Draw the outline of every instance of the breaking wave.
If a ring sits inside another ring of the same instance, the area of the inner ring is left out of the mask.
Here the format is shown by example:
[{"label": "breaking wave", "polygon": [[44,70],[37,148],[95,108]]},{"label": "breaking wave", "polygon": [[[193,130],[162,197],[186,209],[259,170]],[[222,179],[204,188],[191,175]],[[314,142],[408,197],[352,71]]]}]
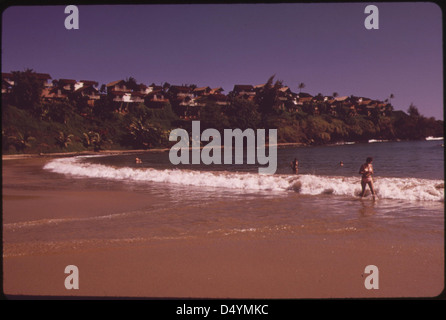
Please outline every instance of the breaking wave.
[{"label": "breaking wave", "polygon": [[[107,179],[131,182],[151,182],[175,184],[200,187],[212,187],[252,191],[276,191],[281,192],[292,191],[307,195],[315,195],[328,194],[344,196],[356,196],[360,193],[359,177],[322,176],[312,175],[300,175],[296,176],[284,175],[263,175],[256,173],[248,173],[221,171],[216,172],[173,169],[165,169],[118,167],[89,163],[81,160],[86,156],[55,159],[45,165],[44,169],[61,174],[82,177]],[[379,198],[388,199],[426,201],[444,201],[444,181],[415,178],[394,178],[376,177],[375,182],[375,188]]]}]

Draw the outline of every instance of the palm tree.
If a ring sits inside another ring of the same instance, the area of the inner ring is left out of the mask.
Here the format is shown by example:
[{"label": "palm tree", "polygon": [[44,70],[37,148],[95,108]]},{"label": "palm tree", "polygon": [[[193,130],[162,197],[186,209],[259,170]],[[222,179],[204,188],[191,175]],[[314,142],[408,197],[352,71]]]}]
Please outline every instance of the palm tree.
[{"label": "palm tree", "polygon": [[332,94],[334,98],[338,97],[340,95],[336,92],[332,92],[334,93]]},{"label": "palm tree", "polygon": [[258,109],[263,115],[271,113],[274,109],[278,107],[279,90],[283,87],[282,81],[278,80],[274,81],[275,74],[269,78],[265,84],[261,89],[256,96],[256,101],[258,105]]},{"label": "palm tree", "polygon": [[42,92],[44,87],[43,83],[38,77],[36,73],[31,69],[27,69],[23,72],[17,71],[12,72],[14,82],[14,86],[12,86],[11,92],[9,97],[12,104],[17,107],[34,112],[35,112],[36,105],[40,104],[42,96]]},{"label": "palm tree", "polygon": [[300,91],[300,93],[302,89],[305,88],[305,85],[302,81],[298,86],[298,88]]},{"label": "palm tree", "polygon": [[18,133],[17,135],[13,136],[9,136],[8,138],[11,142],[16,148],[17,151],[22,151],[26,148],[32,147],[31,146],[31,142],[36,140],[35,138],[31,136],[27,133],[26,134]]},{"label": "palm tree", "polygon": [[140,148],[146,149],[153,145],[159,146],[163,144],[167,139],[167,133],[162,131],[163,130],[154,124],[145,121],[141,118],[137,119],[134,119],[128,128],[130,136],[135,147]]},{"label": "palm tree", "polygon": [[92,146],[94,151],[98,151],[102,149],[103,148],[105,144],[109,144],[113,142],[112,141],[106,138],[98,132],[94,131],[90,131],[87,133],[83,133],[84,139],[83,143],[85,147],[89,147]]},{"label": "palm tree", "polygon": [[408,109],[409,116],[414,117],[419,117],[420,115],[418,108],[412,103],[411,103]]},{"label": "palm tree", "polygon": [[389,102],[391,105],[391,98],[392,100],[394,98],[394,94],[391,93],[389,97]]},{"label": "palm tree", "polygon": [[67,148],[72,142],[73,134],[68,134],[68,135],[61,131],[59,132],[59,136],[57,137],[56,138],[57,143],[63,148]]},{"label": "palm tree", "polygon": [[162,87],[163,91],[166,92],[168,91],[171,85],[169,84],[171,83],[165,82],[164,83]]}]

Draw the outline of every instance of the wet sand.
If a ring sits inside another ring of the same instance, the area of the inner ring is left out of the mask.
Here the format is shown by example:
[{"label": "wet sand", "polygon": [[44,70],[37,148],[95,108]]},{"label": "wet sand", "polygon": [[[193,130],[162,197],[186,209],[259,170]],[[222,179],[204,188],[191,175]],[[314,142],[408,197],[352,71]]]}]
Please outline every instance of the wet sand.
[{"label": "wet sand", "polygon": [[[68,296],[175,298],[253,298],[282,299],[308,298],[419,297],[434,297],[440,294],[444,287],[444,244],[416,238],[409,242],[397,239],[376,239],[369,237],[350,239],[335,235],[308,235],[295,237],[278,235],[270,238],[251,237],[244,235],[223,238],[219,237],[208,237],[185,240],[155,240],[94,247],[90,246],[72,247],[52,252],[3,257],[3,293],[11,298],[16,298],[22,295],[63,297]],[[31,158],[16,160],[3,160],[3,223],[7,223],[63,217],[94,216],[107,212],[135,208],[141,205],[143,195],[136,193],[101,190],[90,192],[79,190],[38,190],[25,188],[30,170],[40,170],[46,158]],[[67,265],[76,265],[79,269],[79,290],[67,290],[64,286],[65,276],[64,270]],[[376,265],[379,270],[379,289],[366,289],[364,284],[368,275],[364,270],[367,265]],[[8,249],[8,241],[4,239],[4,249]]]}]

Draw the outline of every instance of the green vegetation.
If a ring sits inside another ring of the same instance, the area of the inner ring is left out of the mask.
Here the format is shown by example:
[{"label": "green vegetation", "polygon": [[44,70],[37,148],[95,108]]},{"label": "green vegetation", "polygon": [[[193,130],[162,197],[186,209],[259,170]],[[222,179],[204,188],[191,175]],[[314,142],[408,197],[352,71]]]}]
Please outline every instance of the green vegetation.
[{"label": "green vegetation", "polygon": [[[168,140],[170,131],[175,128],[191,129],[191,120],[185,120],[181,113],[181,108],[175,100],[173,94],[168,92],[170,85],[163,86],[163,90],[168,98],[161,108],[149,108],[143,103],[116,102],[109,96],[105,94],[91,106],[85,97],[73,94],[64,100],[42,100],[43,86],[31,69],[24,72],[13,72],[15,85],[7,95],[2,95],[2,153],[42,153],[92,151],[110,149],[123,150],[168,147],[175,143]],[[278,128],[278,143],[327,144],[350,141],[364,142],[370,139],[391,140],[406,140],[423,139],[428,136],[443,136],[443,121],[422,116],[415,105],[408,106],[408,113],[387,108],[384,112],[374,109],[365,114],[353,112],[351,108],[342,104],[332,105],[317,97],[298,106],[289,99],[283,99],[284,85],[279,81],[274,82],[274,77],[270,77],[264,86],[258,91],[253,99],[248,99],[229,93],[227,105],[219,105],[210,98],[203,106],[195,107],[198,115],[196,119],[201,121],[201,129],[214,128],[221,131],[226,128],[254,129],[265,128]],[[126,81],[136,90],[136,79],[130,78]],[[298,89],[306,87],[302,82]]]}]

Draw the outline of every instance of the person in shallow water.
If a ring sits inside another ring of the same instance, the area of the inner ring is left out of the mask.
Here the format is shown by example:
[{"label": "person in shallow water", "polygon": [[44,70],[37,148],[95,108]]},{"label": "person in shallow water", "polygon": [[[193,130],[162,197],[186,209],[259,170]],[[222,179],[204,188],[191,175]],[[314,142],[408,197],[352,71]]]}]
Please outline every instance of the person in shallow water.
[{"label": "person in shallow water", "polygon": [[373,172],[373,167],[372,165],[373,159],[372,157],[368,157],[365,161],[367,162],[360,166],[359,174],[362,174],[361,183],[362,191],[360,197],[364,197],[366,189],[367,184],[368,185],[370,189],[374,199],[376,198],[376,194],[374,189],[372,176]]},{"label": "person in shallow water", "polygon": [[291,163],[291,167],[294,173],[297,174],[298,172],[298,160],[295,158]]}]

